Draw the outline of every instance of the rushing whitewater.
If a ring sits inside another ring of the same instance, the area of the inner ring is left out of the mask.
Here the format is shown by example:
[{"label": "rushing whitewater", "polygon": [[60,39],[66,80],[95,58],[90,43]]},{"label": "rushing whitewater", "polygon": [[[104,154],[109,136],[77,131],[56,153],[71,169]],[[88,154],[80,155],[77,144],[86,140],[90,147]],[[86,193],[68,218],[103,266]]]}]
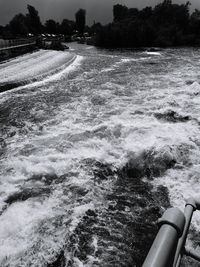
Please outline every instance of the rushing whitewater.
[{"label": "rushing whitewater", "polygon": [[[199,81],[200,49],[169,49],[158,52],[146,52],[126,50],[109,51],[73,44],[68,52],[45,51],[41,50],[0,64],[0,140],[0,266],[74,267],[83,266],[140,266],[157,230],[154,223],[167,207],[172,205],[183,209],[185,198],[200,194],[200,86]],[[200,217],[198,213],[193,217],[193,232],[200,230]]]}]

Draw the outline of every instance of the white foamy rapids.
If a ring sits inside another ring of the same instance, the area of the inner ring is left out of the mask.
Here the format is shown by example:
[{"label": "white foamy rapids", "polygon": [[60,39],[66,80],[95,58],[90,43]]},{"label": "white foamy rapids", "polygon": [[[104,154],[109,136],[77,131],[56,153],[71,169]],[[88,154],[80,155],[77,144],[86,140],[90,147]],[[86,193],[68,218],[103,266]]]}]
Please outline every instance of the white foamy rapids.
[{"label": "white foamy rapids", "polygon": [[[76,71],[77,71],[84,57],[82,56],[73,56],[75,55],[68,57],[68,59],[67,63],[58,67],[57,66],[56,72],[54,69],[54,73],[49,72],[39,76],[32,76],[33,81],[35,80],[35,77],[38,81],[32,82],[30,78],[30,83],[26,85],[22,85],[14,89],[1,93],[1,96],[0,103],[2,103],[9,99],[11,96],[12,98],[12,92],[10,91],[14,91],[16,96],[18,91],[19,93],[23,89],[30,90],[30,89],[40,87],[40,90],[46,91],[50,91],[50,87],[46,89],[45,85],[49,83],[54,82],[63,78],[67,78],[67,77],[71,72]],[[26,93],[26,91],[24,91],[23,95],[31,95],[29,94],[31,93]],[[37,94],[37,92],[32,92],[31,94],[33,95]],[[52,90],[54,90],[54,86],[53,88],[51,87]],[[40,112],[42,113],[42,109]],[[44,86],[43,88],[41,87]]]},{"label": "white foamy rapids", "polygon": [[106,68],[101,71],[102,72],[106,72],[113,71],[115,69],[113,68]]},{"label": "white foamy rapids", "polygon": [[21,88],[29,88],[44,85],[47,83],[55,81],[61,79],[62,77],[66,77],[69,73],[77,69],[80,65],[83,58],[82,56],[73,56],[66,65],[62,66],[62,70],[57,73],[54,74],[46,78],[41,81],[34,82],[30,85],[21,86]]},{"label": "white foamy rapids", "polygon": [[[41,113],[36,103],[29,107],[31,116],[42,117],[44,112],[49,111],[45,121],[40,122],[40,129],[33,120],[26,122],[32,130],[6,137],[6,148],[0,159],[0,200],[2,213],[0,223],[0,266],[43,266],[47,263],[54,262],[60,250],[64,249],[66,258],[73,258],[73,266],[86,266],[100,260],[89,255],[86,261],[79,259],[67,246],[74,230],[81,220],[87,210],[106,207],[107,203],[106,197],[111,191],[116,182],[117,177],[108,178],[98,181],[93,171],[94,166],[98,170],[95,163],[109,165],[113,170],[120,169],[125,166],[152,169],[152,174],[158,177],[153,180],[154,186],[166,185],[169,190],[171,203],[179,207],[184,207],[184,198],[194,194],[199,194],[200,136],[199,122],[200,110],[200,98],[198,80],[198,74],[191,70],[191,64],[198,64],[192,61],[189,52],[182,50],[183,58],[189,60],[189,65],[183,64],[170,49],[166,54],[166,62],[159,62],[159,57],[156,64],[149,67],[146,63],[150,58],[133,63],[134,55],[113,56],[98,53],[95,57],[87,57],[77,56],[73,63],[60,72],[44,80],[26,86],[27,92],[21,95],[22,100],[19,108],[16,103],[15,109],[27,108],[26,103],[29,99],[28,88],[40,86],[41,90],[35,90],[35,100],[49,100],[41,106]],[[98,249],[98,237],[94,235],[92,239],[92,245],[94,251]],[[67,80],[67,73],[72,70],[76,70],[81,63],[81,69]],[[193,221],[196,228],[200,230],[200,219],[197,214]],[[111,72],[107,70],[113,67],[117,63],[118,72]],[[11,91],[6,93],[9,99],[16,95]],[[142,55],[135,53],[135,61]],[[50,90],[43,95],[43,87]],[[189,78],[196,83],[188,85]],[[49,98],[47,93],[52,94]]]},{"label": "white foamy rapids", "polygon": [[23,57],[19,59],[15,59],[1,65],[0,78],[0,83],[16,83],[20,81],[26,81],[37,77],[38,76],[47,75],[58,68],[65,64],[73,59],[73,55],[66,52],[48,51],[43,51],[36,52]]},{"label": "white foamy rapids", "polygon": [[200,92],[200,84],[196,81],[194,82],[189,86],[188,87],[188,93],[194,96],[194,95],[198,95]]},{"label": "white foamy rapids", "polygon": [[13,67],[17,64],[21,63],[19,62],[24,62],[31,59],[38,58],[41,56],[47,55],[46,54],[44,50],[39,50],[39,51],[31,53],[28,53],[24,55],[22,55],[13,59],[13,58],[9,60],[5,61],[1,64],[0,65],[0,69],[3,69],[9,66],[13,65]]},{"label": "white foamy rapids", "polygon": [[159,52],[155,52],[151,51],[153,52],[150,51],[146,51],[145,54],[150,55],[156,56],[160,56],[163,55]]},{"label": "white foamy rapids", "polygon": [[141,57],[133,58],[123,58],[121,59],[112,66],[112,68],[117,68],[115,67],[119,68],[122,64],[123,65],[127,63],[130,63],[142,61],[147,61],[152,58],[148,57],[145,57],[139,56]]},{"label": "white foamy rapids", "polygon": [[95,47],[91,46],[89,46],[84,49],[88,50],[93,49]]}]

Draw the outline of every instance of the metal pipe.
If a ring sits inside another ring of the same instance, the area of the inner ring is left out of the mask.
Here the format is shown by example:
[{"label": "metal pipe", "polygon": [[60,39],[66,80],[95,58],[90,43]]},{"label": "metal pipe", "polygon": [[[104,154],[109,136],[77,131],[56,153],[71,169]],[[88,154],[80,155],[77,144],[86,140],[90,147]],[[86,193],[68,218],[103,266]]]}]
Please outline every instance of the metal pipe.
[{"label": "metal pipe", "polygon": [[143,265],[143,267],[168,267],[172,266],[173,263],[177,245],[179,237],[181,236],[184,228],[185,222],[185,218],[184,214],[178,209],[176,208],[172,208],[167,210],[159,221],[160,229],[149,252]]},{"label": "metal pipe", "polygon": [[200,199],[189,198],[185,206],[184,215],[179,209],[173,208],[169,209],[164,213],[162,217],[159,221],[160,229],[143,265],[143,267],[179,267],[180,265],[183,254],[184,254],[193,258],[200,262],[200,255],[195,251],[191,249],[185,248],[185,244],[193,213],[196,209],[200,211]]},{"label": "metal pipe", "polygon": [[179,240],[176,251],[176,254],[175,254],[173,267],[179,267],[180,265],[181,259],[184,253],[184,248],[187,236],[191,221],[193,213],[196,209],[196,203],[194,199],[193,198],[189,198],[185,206],[184,215],[185,213],[185,224],[182,236],[181,237]]}]

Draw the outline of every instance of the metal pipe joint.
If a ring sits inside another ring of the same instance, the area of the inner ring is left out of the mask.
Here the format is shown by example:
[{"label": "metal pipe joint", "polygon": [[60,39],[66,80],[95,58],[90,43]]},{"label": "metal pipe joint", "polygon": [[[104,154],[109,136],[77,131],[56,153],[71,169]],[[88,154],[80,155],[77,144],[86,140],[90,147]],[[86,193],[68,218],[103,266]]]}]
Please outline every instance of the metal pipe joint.
[{"label": "metal pipe joint", "polygon": [[199,261],[200,261],[200,257],[196,251],[185,249],[185,244],[187,236],[193,213],[196,210],[200,210],[200,199],[189,198],[186,202],[185,207],[184,213],[177,208],[171,208],[165,211],[161,219],[158,220],[158,225],[159,223],[160,228],[156,237],[149,252],[143,265],[143,267],[179,267],[180,265],[183,254],[185,254]]},{"label": "metal pipe joint", "polygon": [[158,220],[158,224],[160,227],[165,224],[166,224],[170,225],[176,229],[179,238],[180,236],[181,238],[184,229],[185,221],[185,217],[183,213],[177,208],[171,208],[167,210],[166,210],[162,217]]}]

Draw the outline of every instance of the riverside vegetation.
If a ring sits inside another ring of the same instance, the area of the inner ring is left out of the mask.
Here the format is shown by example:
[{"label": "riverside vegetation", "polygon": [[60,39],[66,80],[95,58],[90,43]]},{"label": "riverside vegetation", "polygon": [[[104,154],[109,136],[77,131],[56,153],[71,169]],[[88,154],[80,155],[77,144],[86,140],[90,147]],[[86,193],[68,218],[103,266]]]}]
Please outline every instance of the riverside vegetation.
[{"label": "riverside vegetation", "polygon": [[57,22],[51,19],[42,24],[38,12],[34,7],[29,5],[27,6],[28,12],[26,15],[18,14],[4,27],[0,25],[0,36],[7,38],[20,37],[27,36],[28,33],[38,35],[46,33],[59,35],[60,34],[64,35],[66,41],[72,41],[74,36],[79,36],[79,39],[85,32],[89,43],[101,47],[109,47],[113,48],[118,47],[128,47],[132,48],[143,47],[150,47],[154,46],[161,47],[194,46],[200,46],[200,11],[196,9],[192,12],[190,12],[190,2],[186,2],[185,4],[175,4],[170,0],[165,0],[154,7],[146,7],[141,10],[134,8],[129,8],[123,5],[117,4],[113,6],[113,22],[103,26],[101,23],[94,22],[90,27],[86,25],[86,10],[80,9],[75,13],[75,21],[65,19],[60,23]]},{"label": "riverside vegetation", "polygon": [[191,15],[189,12],[190,2],[181,5],[173,4],[171,0],[165,0],[153,8],[149,7],[139,10],[136,8],[129,8],[118,4],[113,7],[113,22],[103,27],[99,27],[96,42],[98,46],[115,47],[146,47],[157,46],[161,47],[178,46],[196,46],[200,45],[200,11],[196,9]]}]

